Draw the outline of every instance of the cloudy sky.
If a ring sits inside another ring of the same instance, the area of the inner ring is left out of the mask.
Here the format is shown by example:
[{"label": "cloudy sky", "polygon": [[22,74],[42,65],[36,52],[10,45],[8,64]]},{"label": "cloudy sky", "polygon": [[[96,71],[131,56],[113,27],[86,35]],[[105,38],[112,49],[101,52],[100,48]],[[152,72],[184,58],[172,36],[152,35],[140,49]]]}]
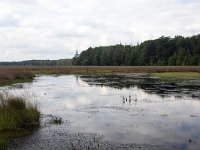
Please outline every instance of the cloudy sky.
[{"label": "cloudy sky", "polygon": [[76,49],[80,52],[90,47],[100,46],[111,45],[119,43],[134,44],[145,40],[159,38],[161,35],[174,37],[175,35],[190,36],[200,33],[200,0],[0,0],[0,61],[11,61],[33,59],[49,59],[70,58],[74,56]]}]

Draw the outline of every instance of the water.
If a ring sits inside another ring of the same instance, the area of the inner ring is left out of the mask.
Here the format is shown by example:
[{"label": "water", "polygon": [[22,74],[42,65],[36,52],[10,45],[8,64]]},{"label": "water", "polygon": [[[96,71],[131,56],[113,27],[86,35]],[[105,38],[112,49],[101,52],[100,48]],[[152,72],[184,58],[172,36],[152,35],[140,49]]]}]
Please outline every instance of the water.
[{"label": "water", "polygon": [[[84,76],[67,75],[63,76],[39,76],[31,83],[20,84],[9,87],[4,87],[12,91],[19,92],[26,90],[36,93],[42,114],[41,128],[35,131],[33,135],[23,138],[16,139],[10,149],[14,148],[17,149],[43,149],[47,148],[58,149],[109,149],[175,149],[198,149],[200,146],[200,113],[199,80],[171,81],[164,81],[154,78],[150,78],[144,75],[137,75],[99,76]],[[51,124],[49,120],[51,120],[52,116],[62,117],[63,124],[59,125]]]}]

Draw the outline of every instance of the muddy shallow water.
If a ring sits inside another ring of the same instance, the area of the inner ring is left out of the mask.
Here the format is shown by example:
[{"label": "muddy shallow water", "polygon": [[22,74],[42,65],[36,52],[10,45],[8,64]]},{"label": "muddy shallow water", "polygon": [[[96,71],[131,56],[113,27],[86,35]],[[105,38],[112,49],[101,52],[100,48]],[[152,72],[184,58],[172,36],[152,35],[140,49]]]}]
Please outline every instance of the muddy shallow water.
[{"label": "muddy shallow water", "polygon": [[[195,79],[176,81],[162,81],[156,78],[151,78],[145,75],[134,75],[92,76],[77,76],[73,75],[57,76],[38,76],[32,83],[18,84],[14,86],[4,88],[18,92],[24,91],[24,89],[35,92],[39,103],[42,114],[41,123],[41,127],[29,136],[13,140],[9,145],[9,149],[29,149],[33,150],[38,149],[179,149],[184,150],[191,149],[191,150],[200,148],[200,81]],[[52,124],[50,120],[56,116],[61,117],[63,122],[60,124]]]}]

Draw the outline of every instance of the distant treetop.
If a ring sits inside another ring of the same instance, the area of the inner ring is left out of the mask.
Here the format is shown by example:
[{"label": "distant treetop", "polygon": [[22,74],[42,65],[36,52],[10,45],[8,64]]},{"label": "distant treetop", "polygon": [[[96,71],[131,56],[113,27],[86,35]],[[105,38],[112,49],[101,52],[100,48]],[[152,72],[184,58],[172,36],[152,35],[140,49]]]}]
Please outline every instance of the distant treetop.
[{"label": "distant treetop", "polygon": [[72,65],[82,65],[105,66],[147,66],[151,65],[168,66],[176,65],[180,66],[189,65],[196,66],[200,66],[200,34],[195,36],[189,37],[176,36],[175,38],[165,37],[163,36],[157,39],[153,40],[149,40],[135,46],[129,45],[123,45],[121,44],[109,46],[104,46],[92,48],[91,47],[84,51],[80,55],[76,55],[72,60]]}]

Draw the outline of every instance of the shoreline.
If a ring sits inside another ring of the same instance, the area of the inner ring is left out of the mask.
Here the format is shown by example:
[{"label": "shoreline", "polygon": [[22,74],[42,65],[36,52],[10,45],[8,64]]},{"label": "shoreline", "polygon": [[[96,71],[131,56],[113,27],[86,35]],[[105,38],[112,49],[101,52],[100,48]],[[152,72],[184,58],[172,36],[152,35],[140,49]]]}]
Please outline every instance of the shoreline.
[{"label": "shoreline", "polygon": [[37,75],[42,75],[40,74],[48,75],[55,74],[55,75],[76,74],[105,74],[126,73],[145,73],[151,75],[149,76],[153,76],[165,79],[184,77],[195,78],[200,78],[200,66],[58,66],[60,67],[54,66],[44,66],[40,67],[34,66],[22,67],[24,66],[18,67],[13,66],[11,67],[0,67],[0,86],[9,85],[16,83],[30,82],[33,81],[34,77]]}]

